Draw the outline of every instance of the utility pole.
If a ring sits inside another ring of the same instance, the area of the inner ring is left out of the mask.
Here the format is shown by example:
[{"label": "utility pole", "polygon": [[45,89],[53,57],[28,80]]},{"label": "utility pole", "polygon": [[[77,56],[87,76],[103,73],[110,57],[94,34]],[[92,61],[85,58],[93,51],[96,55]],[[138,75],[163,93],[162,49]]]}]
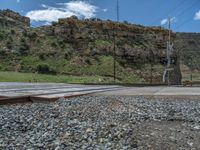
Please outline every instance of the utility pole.
[{"label": "utility pole", "polygon": [[119,0],[117,0],[117,22],[119,22]]},{"label": "utility pole", "polygon": [[151,75],[150,84],[154,83],[153,82],[153,63],[151,61]]},{"label": "utility pole", "polygon": [[[114,46],[113,59],[113,70],[114,84],[116,81],[116,33],[114,33]],[[117,22],[119,22],[119,0],[117,0],[117,7],[116,5],[117,9]]]},{"label": "utility pole", "polygon": [[171,18],[169,17],[168,21],[169,19],[168,23],[169,21],[168,25],[170,26],[168,26],[169,34],[167,48],[167,70],[168,68],[167,73],[167,84],[170,85],[170,74],[169,67],[170,69],[171,59],[170,54],[171,54],[170,50],[171,40]]},{"label": "utility pole", "polygon": [[171,67],[170,69],[171,63],[171,54],[173,50],[173,43],[171,41],[171,24],[172,18],[169,17],[168,20],[168,31],[169,31],[168,35],[167,48],[166,52],[167,58],[167,63],[163,76],[163,81],[164,83],[167,79],[167,84],[170,85],[170,75]]},{"label": "utility pole", "polygon": [[116,81],[116,37],[115,36],[117,35],[114,35],[114,46],[113,59],[113,70],[114,84]]}]

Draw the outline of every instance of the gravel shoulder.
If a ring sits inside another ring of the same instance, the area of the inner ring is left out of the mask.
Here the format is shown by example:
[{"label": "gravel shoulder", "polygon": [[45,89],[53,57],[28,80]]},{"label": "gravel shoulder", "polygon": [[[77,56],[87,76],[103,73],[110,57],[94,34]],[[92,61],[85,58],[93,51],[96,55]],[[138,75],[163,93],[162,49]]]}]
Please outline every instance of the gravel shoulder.
[{"label": "gravel shoulder", "polygon": [[65,149],[115,149],[156,150],[164,149],[173,150],[186,150],[191,149],[196,150],[200,149],[200,101],[196,100],[188,100],[184,97],[180,99],[165,97],[156,98],[145,96],[85,96],[69,99],[61,99],[55,103],[43,103],[23,104],[0,106],[0,149],[50,149],[54,150]]}]

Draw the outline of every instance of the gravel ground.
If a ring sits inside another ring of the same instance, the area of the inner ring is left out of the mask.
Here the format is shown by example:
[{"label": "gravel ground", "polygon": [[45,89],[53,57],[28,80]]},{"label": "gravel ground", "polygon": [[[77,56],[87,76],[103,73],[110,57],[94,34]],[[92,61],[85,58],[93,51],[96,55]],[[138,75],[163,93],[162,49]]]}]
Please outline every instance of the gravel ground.
[{"label": "gravel ground", "polygon": [[148,97],[108,96],[85,96],[66,100],[62,99],[55,103],[41,104],[37,103],[31,104],[22,104],[6,106],[0,106],[0,149],[17,149],[21,150],[30,149],[50,149],[54,150],[65,149],[89,149],[87,150],[100,149],[104,150],[113,149],[158,150],[186,150],[191,149],[196,150],[200,149],[200,102],[197,100],[189,100],[170,98],[157,98],[157,99]]}]

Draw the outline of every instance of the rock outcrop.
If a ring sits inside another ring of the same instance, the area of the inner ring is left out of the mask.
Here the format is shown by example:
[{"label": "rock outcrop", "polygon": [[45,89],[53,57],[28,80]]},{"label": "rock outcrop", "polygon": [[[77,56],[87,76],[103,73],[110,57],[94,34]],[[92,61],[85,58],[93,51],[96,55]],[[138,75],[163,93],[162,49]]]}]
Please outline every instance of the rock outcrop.
[{"label": "rock outcrop", "polygon": [[[67,18],[59,19],[58,22],[54,22],[51,26],[43,26],[40,30],[49,35],[53,36],[62,37],[67,43],[71,43],[74,49],[80,53],[84,53],[89,51],[89,55],[95,54],[100,55],[112,55],[113,53],[114,41],[116,44],[116,54],[119,60],[125,60],[127,64],[129,64],[133,66],[139,64],[152,64],[164,66],[159,73],[159,76],[154,77],[154,83],[162,83],[162,75],[165,66],[167,62],[166,57],[167,42],[168,36],[168,31],[159,27],[146,27],[139,25],[120,23],[109,21],[103,21],[99,19],[93,19],[79,20],[75,17]],[[173,63],[171,67],[175,70],[171,72],[171,84],[180,84],[181,80],[181,74],[179,66],[178,57],[175,49],[171,54],[171,58]],[[174,39],[176,35],[172,32],[172,39]],[[97,40],[100,41],[99,45],[94,44]],[[140,72],[140,76],[142,76],[143,72]],[[144,77],[147,78],[152,78],[150,77]]]},{"label": "rock outcrop", "polygon": [[28,27],[30,26],[30,18],[22,16],[18,13],[8,9],[6,10],[0,10],[0,20],[1,26],[11,26],[9,27],[17,26],[21,26],[19,25],[23,26]]}]

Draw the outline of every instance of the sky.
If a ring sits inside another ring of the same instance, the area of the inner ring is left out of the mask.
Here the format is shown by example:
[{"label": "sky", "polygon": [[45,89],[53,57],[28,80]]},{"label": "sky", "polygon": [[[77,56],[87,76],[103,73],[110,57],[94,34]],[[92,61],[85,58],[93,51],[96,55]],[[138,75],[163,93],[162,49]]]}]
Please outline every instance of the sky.
[{"label": "sky", "polygon": [[[119,0],[119,22],[127,21],[130,23],[143,25],[148,26],[161,26],[167,28],[170,19],[172,30],[178,32],[200,32],[200,0]],[[99,18],[105,20],[109,19],[116,21],[117,19],[117,0],[0,0],[0,9],[10,9],[20,13],[22,15],[29,17],[31,20],[31,25],[34,26],[49,24],[53,21],[57,21],[58,18],[65,18],[70,16],[75,15],[80,18]]]}]

